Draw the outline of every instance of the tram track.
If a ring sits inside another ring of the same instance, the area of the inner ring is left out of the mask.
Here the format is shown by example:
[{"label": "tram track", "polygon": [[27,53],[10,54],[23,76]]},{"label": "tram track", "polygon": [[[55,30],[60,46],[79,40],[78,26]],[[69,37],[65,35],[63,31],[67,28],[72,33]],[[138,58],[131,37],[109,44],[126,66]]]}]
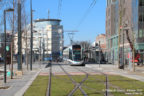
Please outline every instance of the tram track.
[{"label": "tram track", "polygon": [[[91,76],[90,73],[92,72],[88,72],[91,70],[89,70],[85,67],[78,67],[80,68],[76,67],[75,68],[75,69],[80,70],[86,73],[87,75],[88,73],[90,77]],[[106,77],[105,83],[106,87],[106,88],[104,96],[108,96],[107,90],[108,88],[108,78]],[[106,76],[108,75],[103,73],[103,72],[97,70],[93,70],[93,72],[103,74],[105,76]],[[91,88],[87,86],[83,85],[84,87],[89,89],[92,90],[96,90],[93,88]],[[102,82],[104,81],[98,78],[95,78],[98,80]],[[96,92],[102,93],[104,92],[100,92],[98,91]],[[82,69],[81,70],[81,68],[82,68]]]},{"label": "tram track", "polygon": [[81,93],[85,96],[88,96],[85,91],[81,88],[81,85],[88,79],[88,75],[87,73],[84,79],[83,77],[83,80],[79,83],[75,81],[72,77],[61,65],[60,63],[59,65],[60,67],[63,71],[70,79],[75,86],[73,90],[68,94],[68,96],[72,96],[76,91],[78,89],[80,89]]},{"label": "tram track", "polygon": [[[99,71],[100,73],[104,75],[106,79],[105,82],[106,87],[105,92],[105,96],[115,96],[110,92],[108,91],[110,87],[111,87],[117,90],[126,90],[124,89],[123,89],[118,86],[114,85],[109,81],[108,80],[108,75],[101,71]],[[91,71],[98,72],[92,68],[86,68],[91,70],[93,70]],[[121,91],[121,93],[125,94],[127,92],[125,91]],[[132,94],[128,94],[128,96],[134,96]]]},{"label": "tram track", "polygon": [[[108,91],[110,87],[111,89],[111,87],[117,90],[124,90],[126,89],[122,89],[118,86],[111,84],[108,79],[108,74],[105,73],[101,71],[97,70],[95,70],[92,68],[78,67],[76,67],[74,68],[85,72],[88,74],[89,74],[90,77],[90,74],[92,72],[99,73],[105,76],[105,89],[102,91],[105,91],[104,96],[115,96],[110,92]],[[85,84],[83,84],[83,88],[84,87],[90,90],[95,90],[95,89],[88,86],[85,86]],[[103,82],[101,79],[97,78],[96,79]],[[125,94],[127,92],[125,91],[121,93]],[[100,92],[98,91],[96,92],[102,93],[104,92]],[[127,95],[130,96],[134,96],[132,95]],[[90,72],[89,71],[91,70],[91,72]],[[93,82],[94,82],[94,81],[93,80]]]},{"label": "tram track", "polygon": [[[70,68],[72,68],[79,71],[84,73],[85,75],[85,76],[82,80],[81,82],[77,82],[73,79],[72,75],[68,72],[66,70],[62,65],[58,63],[59,66],[62,71],[68,76],[70,80],[75,86],[72,90],[73,91],[69,92],[67,96],[72,96],[79,88],[80,90],[83,95],[84,96],[88,96],[88,94],[82,89],[83,88],[81,87],[86,88],[90,90],[94,90],[94,88],[90,88],[89,86],[85,85],[84,84],[87,79],[88,81],[88,77],[89,77],[91,72],[98,73],[99,73],[105,76],[105,89],[104,96],[108,96],[108,90],[107,92],[108,88],[108,78],[107,74],[106,74],[103,72],[97,70],[91,69],[93,68],[78,67],[73,66]],[[53,74],[56,78],[57,76],[52,73],[52,66],[48,66],[50,67],[49,71],[50,69],[49,74],[49,80],[48,84],[47,93],[46,92],[47,95],[45,96],[51,96],[51,78]],[[100,80],[98,81],[104,82],[104,81],[98,78],[95,78]],[[104,92],[96,91],[94,92],[102,93]],[[70,81],[68,79],[64,81]]]},{"label": "tram track", "polygon": [[48,86],[46,94],[46,96],[51,96],[51,82],[52,78],[51,80],[52,76],[52,63],[50,62],[49,61],[48,65],[50,69],[49,70],[49,77]]},{"label": "tram track", "polygon": [[[90,72],[87,72],[90,70],[87,70],[88,69],[84,67],[82,67],[83,69],[80,69],[81,67],[72,66],[71,68],[73,68],[86,74],[86,77],[79,83],[81,83],[78,88],[78,86],[75,87],[71,93],[74,93],[79,87],[81,88],[86,80],[88,79],[88,76],[90,76]],[[106,74],[103,72],[96,70],[94,70],[92,69],[93,72],[98,73],[99,73],[105,76],[106,80],[105,81],[105,87],[106,85],[105,90],[104,96],[108,96],[108,90],[107,92],[108,88],[108,78],[107,74]],[[94,89],[89,87],[85,85],[83,85],[87,88],[91,89],[95,90]],[[84,96],[88,96],[85,92],[85,94],[83,93]],[[72,96],[72,94],[71,94],[67,96]],[[103,81],[99,79],[102,83]],[[100,92],[98,93],[102,93],[104,92]],[[85,68],[86,70],[83,70]],[[90,67],[89,69],[91,69]],[[62,66],[61,65],[61,67],[62,67]],[[64,69],[64,68],[63,67],[63,69]],[[82,91],[81,90],[81,92],[82,92]]]},{"label": "tram track", "polygon": [[108,75],[101,71],[95,70],[91,68],[87,68],[87,71],[89,69],[94,72],[97,73],[99,73],[105,76],[105,96],[109,96],[108,93],[108,86],[109,88],[108,83]]}]

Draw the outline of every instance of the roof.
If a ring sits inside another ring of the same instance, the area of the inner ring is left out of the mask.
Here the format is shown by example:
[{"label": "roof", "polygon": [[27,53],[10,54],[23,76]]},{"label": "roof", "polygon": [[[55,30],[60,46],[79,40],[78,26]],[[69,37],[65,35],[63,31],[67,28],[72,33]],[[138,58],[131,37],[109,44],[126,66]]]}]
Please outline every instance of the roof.
[{"label": "roof", "polygon": [[58,19],[38,19],[36,20],[35,21],[35,22],[39,22],[50,21],[59,21],[60,22],[62,20]]},{"label": "roof", "polygon": [[101,36],[106,36],[106,34],[100,34],[96,37]]}]

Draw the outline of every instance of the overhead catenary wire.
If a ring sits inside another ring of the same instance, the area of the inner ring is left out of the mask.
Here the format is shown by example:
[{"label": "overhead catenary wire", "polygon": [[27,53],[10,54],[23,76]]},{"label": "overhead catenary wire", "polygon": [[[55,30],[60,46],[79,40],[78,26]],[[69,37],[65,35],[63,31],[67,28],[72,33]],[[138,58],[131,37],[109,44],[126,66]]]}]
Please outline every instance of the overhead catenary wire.
[{"label": "overhead catenary wire", "polygon": [[78,29],[80,26],[84,21],[87,17],[88,15],[95,6],[98,0],[93,0],[89,7],[83,16],[80,20],[80,21],[76,27],[75,29]]}]

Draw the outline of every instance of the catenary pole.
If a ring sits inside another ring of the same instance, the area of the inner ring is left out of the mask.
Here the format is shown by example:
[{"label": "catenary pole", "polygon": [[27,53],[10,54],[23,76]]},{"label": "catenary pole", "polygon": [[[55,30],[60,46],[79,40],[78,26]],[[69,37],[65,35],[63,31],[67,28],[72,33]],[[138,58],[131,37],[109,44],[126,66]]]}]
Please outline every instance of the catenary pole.
[{"label": "catenary pole", "polygon": [[33,59],[32,61],[33,57],[33,20],[32,7],[32,0],[30,0],[30,6],[31,18],[31,48],[30,46],[31,50],[30,53],[31,51],[30,56],[31,54],[30,59],[30,69],[32,72],[32,67]]},{"label": "catenary pole", "polygon": [[18,71],[22,71],[22,61],[21,63],[22,59],[22,55],[21,51],[22,47],[21,49],[22,45],[21,47],[22,43],[22,39],[21,41],[22,37],[21,34],[22,36],[21,31],[21,0],[18,0]]},{"label": "catenary pole", "polygon": [[[12,29],[12,36],[11,49],[11,79],[13,79],[13,60],[14,48],[14,20],[15,18],[14,17],[15,15],[13,10],[13,21],[12,24],[13,22]],[[13,8],[14,10],[15,5],[14,0],[13,1]]]},{"label": "catenary pole", "polygon": [[4,9],[4,34],[5,32],[4,39],[5,40],[4,47],[4,83],[6,83],[6,11]]}]

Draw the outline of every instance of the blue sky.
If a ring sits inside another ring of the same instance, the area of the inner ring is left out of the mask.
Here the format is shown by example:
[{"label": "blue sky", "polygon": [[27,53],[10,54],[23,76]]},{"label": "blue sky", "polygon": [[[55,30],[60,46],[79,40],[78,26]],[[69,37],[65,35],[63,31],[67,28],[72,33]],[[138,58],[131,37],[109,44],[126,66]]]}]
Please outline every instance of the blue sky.
[{"label": "blue sky", "polygon": [[[106,7],[106,0],[97,0],[97,2],[96,4],[91,10],[88,14],[87,16],[82,23],[77,29],[77,27],[80,21],[81,20],[88,9],[93,0],[62,0],[62,4],[60,18],[62,20],[61,24],[63,25],[65,31],[66,30],[76,30],[80,31],[78,32],[74,35],[74,41],[88,41],[93,42],[98,34],[105,33],[105,25]],[[57,19],[58,17],[58,5],[59,0],[33,0],[33,9],[35,10],[34,15],[34,19],[43,18],[48,18],[48,10],[50,10],[50,18],[54,18]],[[68,45],[70,40],[67,33],[64,34],[65,40],[65,45]],[[29,13],[29,0],[27,0],[26,7],[27,5],[27,10]]]}]

